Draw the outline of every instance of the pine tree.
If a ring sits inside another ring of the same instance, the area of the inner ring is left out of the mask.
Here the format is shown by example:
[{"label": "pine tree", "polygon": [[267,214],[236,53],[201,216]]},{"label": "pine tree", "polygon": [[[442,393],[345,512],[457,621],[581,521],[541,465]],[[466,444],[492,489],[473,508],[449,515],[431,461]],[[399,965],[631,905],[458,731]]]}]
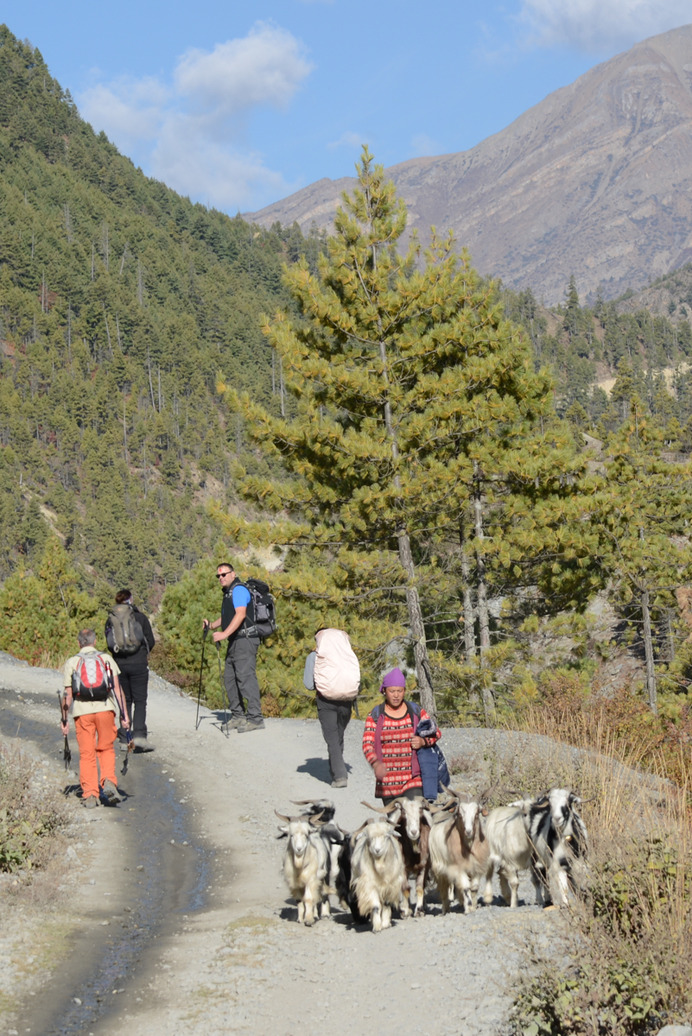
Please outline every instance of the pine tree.
[{"label": "pine tree", "polygon": [[692,550],[688,536],[689,515],[692,509],[692,465],[670,462],[663,457],[661,432],[642,413],[642,403],[634,396],[630,417],[611,446],[611,457],[607,465],[604,487],[598,496],[593,518],[602,535],[601,562],[610,580],[610,591],[621,609],[634,615],[636,624],[640,629],[645,662],[647,699],[652,712],[657,713],[656,626],[659,620],[669,626],[669,611],[677,609],[676,590],[692,581]]},{"label": "pine tree", "polygon": [[[244,473],[245,493],[293,519],[273,534],[287,542],[317,545],[341,567],[344,584],[355,579],[351,600],[385,587],[405,595],[409,640],[412,645],[422,704],[435,713],[422,597],[436,545],[459,520],[473,498],[474,488],[507,470],[507,455],[549,409],[549,387],[545,377],[534,374],[529,348],[522,332],[503,318],[494,284],[484,284],[450,238],[440,241],[434,233],[431,246],[422,256],[415,239],[403,256],[396,248],[407,223],[404,205],[365,148],[359,168],[359,184],[352,196],[345,196],[335,219],[335,233],[315,275],[304,262],[286,271],[286,281],[297,305],[298,316],[280,313],[266,323],[265,332],[281,360],[284,382],[295,403],[286,418],[272,415],[249,397],[229,391],[233,407],[245,416],[248,434],[295,477],[280,484]],[[476,525],[476,562],[482,557]]]}]

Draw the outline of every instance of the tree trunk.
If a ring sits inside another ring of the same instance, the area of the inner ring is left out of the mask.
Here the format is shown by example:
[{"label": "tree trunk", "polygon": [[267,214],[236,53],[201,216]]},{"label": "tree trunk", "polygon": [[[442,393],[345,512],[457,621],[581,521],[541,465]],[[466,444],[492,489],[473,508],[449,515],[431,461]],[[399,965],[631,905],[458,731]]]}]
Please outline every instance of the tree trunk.
[{"label": "tree trunk", "polygon": [[427,649],[427,644],[423,619],[417,587],[415,583],[415,568],[412,555],[409,536],[404,530],[400,530],[397,535],[400,561],[408,577],[406,595],[410,632],[413,643],[414,654],[421,705],[435,721],[436,719],[436,708]]},{"label": "tree trunk", "polygon": [[[410,634],[413,644],[416,672],[421,705],[435,721],[436,711],[424,624],[416,580],[416,575],[409,535],[405,528],[399,528],[396,532],[400,562],[407,576],[406,596]],[[391,403],[386,396],[383,411],[385,428],[391,447],[392,457],[395,467],[399,458],[399,449],[392,418]],[[385,385],[390,386],[387,371],[387,352],[385,340],[380,340],[379,350],[383,368],[383,378]],[[393,480],[394,488],[401,489],[400,475],[395,474]]]},{"label": "tree trunk", "polygon": [[640,600],[641,604],[646,673],[646,686],[648,702],[653,713],[657,715],[657,691],[654,661],[653,643],[648,590],[642,590]]},{"label": "tree trunk", "polygon": [[[477,546],[476,556],[477,606],[478,610],[480,643],[479,662],[481,686],[485,723],[489,726],[493,724],[495,715],[495,704],[491,688],[488,683],[487,662],[487,657],[490,646],[489,614],[487,596],[487,586],[485,576],[485,561],[481,550]],[[474,509],[475,536],[477,544],[481,544],[484,538],[482,500],[477,468],[476,466],[474,481],[473,501]]]},{"label": "tree trunk", "polygon": [[465,533],[463,519],[459,521],[459,537],[461,553],[461,563],[463,607],[464,644],[466,661],[470,661],[476,655],[475,632],[475,615],[471,590],[471,578],[469,558],[465,542]]}]

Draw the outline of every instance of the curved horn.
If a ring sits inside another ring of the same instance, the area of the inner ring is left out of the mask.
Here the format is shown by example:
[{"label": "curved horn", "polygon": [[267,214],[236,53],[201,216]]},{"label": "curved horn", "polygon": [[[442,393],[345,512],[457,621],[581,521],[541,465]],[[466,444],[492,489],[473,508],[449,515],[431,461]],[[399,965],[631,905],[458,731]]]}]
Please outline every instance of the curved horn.
[{"label": "curved horn", "polygon": [[275,809],[274,811],[276,816],[288,823],[291,823],[293,818],[290,818],[292,817],[281,814]]},{"label": "curved horn", "polygon": [[392,803],[387,807],[378,807],[371,804],[361,799],[361,804],[367,808],[377,813],[385,815],[389,815],[393,808],[397,808]]}]

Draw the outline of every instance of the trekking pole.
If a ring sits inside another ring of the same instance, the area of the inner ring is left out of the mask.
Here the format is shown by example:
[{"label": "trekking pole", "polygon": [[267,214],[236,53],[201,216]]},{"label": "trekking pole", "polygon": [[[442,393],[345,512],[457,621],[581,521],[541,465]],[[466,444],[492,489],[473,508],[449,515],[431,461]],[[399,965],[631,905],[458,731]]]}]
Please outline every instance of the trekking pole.
[{"label": "trekking pole", "polygon": [[203,629],[202,648],[200,665],[199,682],[197,704],[197,710],[195,728],[197,731],[199,724],[199,715],[202,687],[205,645],[206,640],[209,630],[209,626],[205,625]]},{"label": "trekking pole", "polygon": [[[103,659],[108,679],[109,687],[118,708],[119,714],[120,729],[123,730],[123,716],[128,715],[128,722],[130,722],[130,718],[127,712],[123,710],[123,700],[119,699],[115,692],[114,679],[113,673],[110,664]],[[125,732],[127,747],[125,758],[121,771],[121,775],[125,775],[127,772],[130,754],[134,751],[134,740],[132,730],[129,724]],[[122,689],[120,693],[122,699]]]},{"label": "trekking pole", "polygon": [[[64,744],[63,755],[65,770],[67,770],[71,761],[71,751],[69,745],[67,733],[64,736]],[[59,689],[57,693],[59,701],[60,712],[61,718],[61,722],[67,722],[67,711],[64,707],[64,699]]]},{"label": "trekking pole", "polygon": [[225,703],[224,708],[224,730],[226,737],[229,737],[228,720],[227,709],[228,699],[222,673],[220,657],[220,647],[219,642],[216,642],[218,667],[219,671],[219,676]]}]

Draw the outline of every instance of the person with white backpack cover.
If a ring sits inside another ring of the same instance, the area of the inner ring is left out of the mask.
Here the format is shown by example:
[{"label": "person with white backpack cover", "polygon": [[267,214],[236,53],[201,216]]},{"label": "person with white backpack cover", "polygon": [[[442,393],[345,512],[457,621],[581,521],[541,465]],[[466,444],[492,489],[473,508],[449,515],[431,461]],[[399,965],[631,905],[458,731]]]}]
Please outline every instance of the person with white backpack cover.
[{"label": "person with white backpack cover", "polygon": [[331,786],[335,788],[347,787],[347,771],[343,756],[344,734],[351,717],[352,705],[358,694],[360,686],[360,667],[347,633],[342,630],[331,628],[322,628],[315,633],[316,649],[309,654],[306,660],[304,674],[304,684],[307,689],[316,692],[318,716],[328,750],[330,771],[332,779]]}]

